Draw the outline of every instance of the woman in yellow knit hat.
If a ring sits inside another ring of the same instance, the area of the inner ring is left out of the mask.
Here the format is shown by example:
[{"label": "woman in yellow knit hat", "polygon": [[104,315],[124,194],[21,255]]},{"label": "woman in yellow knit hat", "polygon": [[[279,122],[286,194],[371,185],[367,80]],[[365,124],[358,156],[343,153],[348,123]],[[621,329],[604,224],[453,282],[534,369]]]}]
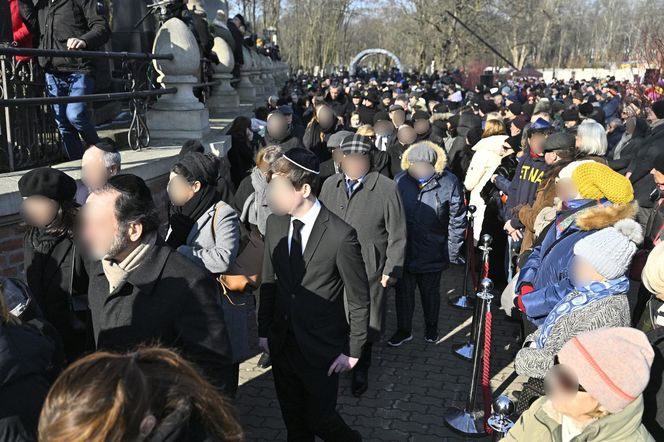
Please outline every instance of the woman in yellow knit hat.
[{"label": "woman in yellow knit hat", "polygon": [[556,218],[541,234],[542,240],[533,250],[522,268],[516,286],[515,306],[524,312],[530,322],[528,329],[533,325],[540,326],[553,307],[573,289],[569,279],[569,269],[575,243],[596,231],[613,225],[622,219],[633,218],[637,210],[630,181],[607,166],[593,161],[575,161],[561,170],[557,183],[557,196],[562,201],[558,208]]}]

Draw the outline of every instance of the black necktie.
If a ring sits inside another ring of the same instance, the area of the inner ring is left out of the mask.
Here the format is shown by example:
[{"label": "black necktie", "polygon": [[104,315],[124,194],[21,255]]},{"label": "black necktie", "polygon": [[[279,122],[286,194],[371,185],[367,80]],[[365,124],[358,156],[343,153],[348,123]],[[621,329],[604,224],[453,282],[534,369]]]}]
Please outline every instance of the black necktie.
[{"label": "black necktie", "polygon": [[302,273],[304,269],[304,264],[302,250],[302,229],[305,224],[301,221],[293,218],[292,223],[293,230],[290,245],[290,262],[293,273],[298,279],[302,277]]}]

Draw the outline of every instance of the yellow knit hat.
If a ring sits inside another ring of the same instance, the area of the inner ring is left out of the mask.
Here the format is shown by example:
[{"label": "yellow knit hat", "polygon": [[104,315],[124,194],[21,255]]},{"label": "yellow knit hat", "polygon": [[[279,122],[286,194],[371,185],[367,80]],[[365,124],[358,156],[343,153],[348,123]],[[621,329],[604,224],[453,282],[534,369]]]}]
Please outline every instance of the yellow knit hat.
[{"label": "yellow knit hat", "polygon": [[614,171],[606,165],[594,161],[583,164],[576,168],[572,175],[572,179],[580,195],[585,199],[590,199],[597,200],[605,198],[615,204],[626,204],[634,200],[634,194],[632,185],[628,178]]}]

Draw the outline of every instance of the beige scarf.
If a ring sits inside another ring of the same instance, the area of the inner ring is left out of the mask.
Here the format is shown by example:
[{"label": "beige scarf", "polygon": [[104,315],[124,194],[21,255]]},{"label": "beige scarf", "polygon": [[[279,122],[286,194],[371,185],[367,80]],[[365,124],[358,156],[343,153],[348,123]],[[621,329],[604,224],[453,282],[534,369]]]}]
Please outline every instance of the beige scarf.
[{"label": "beige scarf", "polygon": [[114,294],[124,285],[132,271],[139,267],[150,250],[156,243],[157,236],[156,232],[152,232],[120,263],[107,256],[102,259],[102,267],[109,284],[109,294]]}]

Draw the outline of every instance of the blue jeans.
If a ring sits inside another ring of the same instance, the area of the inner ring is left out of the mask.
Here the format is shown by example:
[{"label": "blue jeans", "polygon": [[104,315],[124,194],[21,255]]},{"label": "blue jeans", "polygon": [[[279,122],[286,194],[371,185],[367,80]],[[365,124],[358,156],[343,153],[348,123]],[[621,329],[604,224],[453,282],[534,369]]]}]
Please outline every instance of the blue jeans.
[{"label": "blue jeans", "polygon": [[[87,144],[96,144],[99,140],[95,126],[89,116],[87,103],[71,103],[67,104],[54,104],[53,109],[57,125],[63,140],[66,153],[71,161],[81,159],[84,151],[79,134]],[[79,96],[94,93],[94,79],[90,74],[80,73],[68,73],[56,74],[46,73],[46,80],[49,96]]]}]

